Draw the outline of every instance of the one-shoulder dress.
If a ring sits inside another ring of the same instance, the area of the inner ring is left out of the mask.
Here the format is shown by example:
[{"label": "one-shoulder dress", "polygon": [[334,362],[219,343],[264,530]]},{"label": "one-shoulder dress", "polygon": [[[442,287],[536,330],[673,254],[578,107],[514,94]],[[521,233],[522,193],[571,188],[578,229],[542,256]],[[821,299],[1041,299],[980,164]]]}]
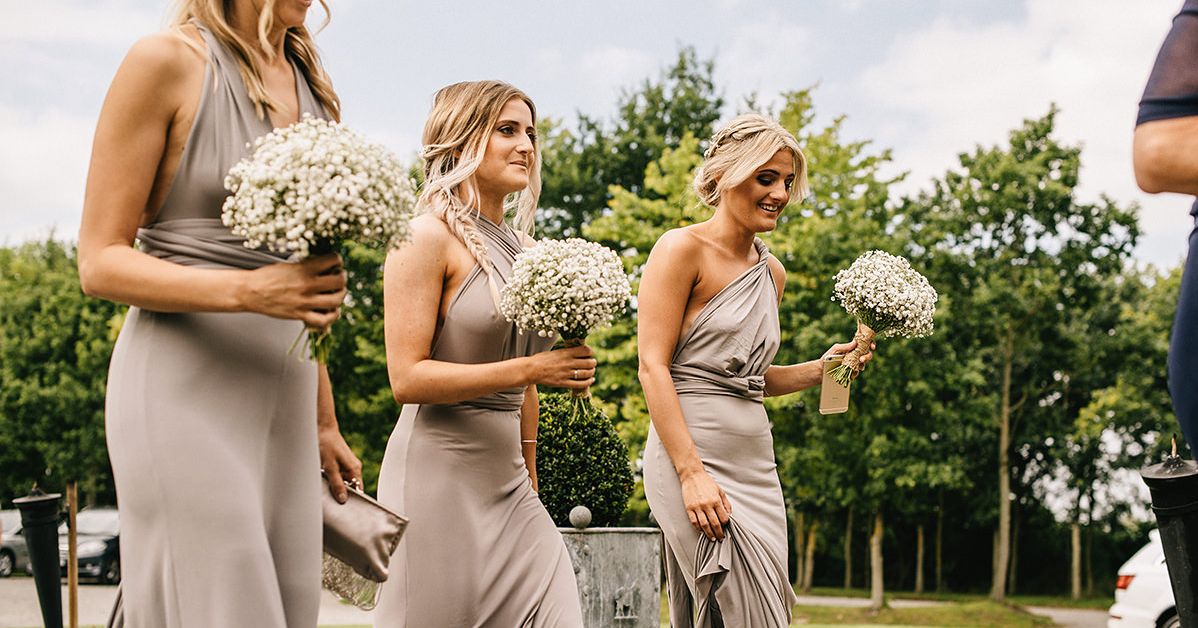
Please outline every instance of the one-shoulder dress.
[{"label": "one-shoulder dress", "polygon": [[780,338],[776,287],[768,267],[769,252],[760,240],[755,240],[759,261],[723,288],[703,309],[677,342],[670,369],[687,427],[706,470],[726,493],[733,509],[723,542],[713,542],[689,523],[676,471],[655,430],[651,426],[644,455],[644,481],[650,509],[662,530],[671,623],[673,627],[783,628],[788,625],[796,599],[787,574],[787,527],[784,502],[776,466],[770,423],[763,404],[764,375],[779,347]]},{"label": "one-shoulder dress", "polygon": [[[128,312],[113,352],[107,384],[106,439],[115,479],[121,522],[121,593],[110,624],[141,628],[208,628],[237,626],[307,628],[316,627],[320,594],[321,524],[319,459],[316,431],[317,372],[314,364],[288,352],[304,325],[253,313],[164,313],[133,307]],[[198,109],[170,191],[154,222],[137,232],[144,252],[180,265],[225,269],[251,269],[283,260],[270,252],[248,249],[220,223],[224,174],[247,153],[246,143],[270,131],[272,123],[257,116],[234,59],[206,29],[200,28],[209,56]],[[301,112],[326,116],[300,71],[294,70]]]},{"label": "one-shoulder dress", "polygon": [[[564,541],[533,489],[521,452],[520,413],[525,391],[517,387],[455,404],[405,404],[387,446],[380,472],[379,500],[411,518],[404,538],[392,560],[392,576],[384,583],[375,617],[375,628],[455,628],[582,627],[581,610],[574,573]],[[497,311],[485,273],[476,265],[453,297],[431,353],[433,360],[473,364],[496,362],[548,350],[554,340],[520,332]],[[480,217],[477,222],[501,287],[522,247],[518,235],[508,226]]]}]

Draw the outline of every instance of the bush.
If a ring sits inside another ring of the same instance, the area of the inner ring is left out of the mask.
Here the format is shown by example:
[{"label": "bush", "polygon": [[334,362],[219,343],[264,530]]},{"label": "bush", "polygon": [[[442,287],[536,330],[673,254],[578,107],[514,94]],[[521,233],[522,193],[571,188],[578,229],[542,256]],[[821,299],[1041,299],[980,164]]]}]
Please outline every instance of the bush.
[{"label": "bush", "polygon": [[586,506],[592,513],[591,526],[601,527],[615,523],[623,513],[633,489],[633,476],[626,446],[605,414],[596,409],[571,417],[574,402],[569,393],[545,393],[540,395],[540,418],[537,449],[537,471],[541,500],[558,526],[570,526],[568,516],[571,509],[579,505]]}]

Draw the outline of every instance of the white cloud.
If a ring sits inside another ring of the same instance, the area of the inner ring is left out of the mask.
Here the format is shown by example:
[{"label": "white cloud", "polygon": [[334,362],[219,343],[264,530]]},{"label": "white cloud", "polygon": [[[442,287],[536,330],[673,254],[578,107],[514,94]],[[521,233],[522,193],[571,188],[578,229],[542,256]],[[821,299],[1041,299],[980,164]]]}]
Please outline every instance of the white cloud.
[{"label": "white cloud", "polygon": [[5,138],[0,154],[0,189],[5,190],[0,212],[0,232],[6,240],[16,241],[45,235],[54,227],[59,237],[75,238],[82,206],[83,192],[95,118],[70,114],[54,109],[34,113],[0,105],[0,137]]},{"label": "white cloud", "polygon": [[[809,29],[788,21],[777,12],[738,26],[729,39],[729,44],[720,47],[717,69],[717,84],[726,89],[726,94],[735,99],[755,93],[762,99],[775,99],[781,92],[807,86],[815,82],[810,72],[809,52],[812,47],[812,37]],[[739,107],[740,102],[732,102],[733,107]]]},{"label": "white cloud", "polygon": [[[582,89],[583,93],[604,94],[613,94],[613,100],[597,110],[604,110],[614,103],[614,96],[621,89],[638,83],[649,77],[656,76],[659,66],[658,59],[647,51],[619,46],[599,46],[582,54],[575,67],[570,70],[585,78],[587,84]],[[585,110],[596,110],[595,104],[587,103]]]},{"label": "white cloud", "polygon": [[131,34],[146,34],[160,29],[165,24],[166,10],[151,10],[123,0],[112,0],[93,2],[74,2],[66,0],[39,0],[35,2],[24,2],[19,10],[7,11],[0,23],[0,42],[92,44],[107,45],[117,44],[126,45],[131,41]]},{"label": "white cloud", "polygon": [[1156,53],[1177,8],[1174,2],[1145,2],[1128,12],[1128,5],[1118,0],[1095,0],[1082,11],[1070,3],[1028,2],[1026,18],[1017,23],[966,24],[939,17],[923,29],[898,38],[880,63],[862,71],[855,89],[874,113],[887,119],[868,131],[884,146],[893,146],[899,167],[913,171],[906,188],[914,190],[956,163],[956,154],[977,144],[989,145],[1004,142],[1007,132],[1026,118],[1042,116],[1053,102],[1061,108],[1056,131],[1063,140],[1083,144],[1080,194],[1087,201],[1104,192],[1121,201],[1143,203],[1142,224],[1146,236],[1137,255],[1142,261],[1173,265],[1184,252],[1184,240],[1177,233],[1189,231],[1188,203],[1175,198],[1152,198],[1138,191],[1132,174],[1130,141],[1138,99]]}]

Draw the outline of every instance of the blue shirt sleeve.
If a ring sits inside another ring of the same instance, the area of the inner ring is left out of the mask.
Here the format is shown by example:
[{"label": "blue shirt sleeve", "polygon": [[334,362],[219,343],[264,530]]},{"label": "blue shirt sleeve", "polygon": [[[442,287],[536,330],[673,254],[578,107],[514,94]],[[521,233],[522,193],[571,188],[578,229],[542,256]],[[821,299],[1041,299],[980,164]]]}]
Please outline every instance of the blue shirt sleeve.
[{"label": "blue shirt sleeve", "polygon": [[1159,52],[1140,103],[1136,124],[1156,120],[1192,116],[1198,116],[1198,0],[1186,0],[1179,14],[1174,18],[1173,25]]}]

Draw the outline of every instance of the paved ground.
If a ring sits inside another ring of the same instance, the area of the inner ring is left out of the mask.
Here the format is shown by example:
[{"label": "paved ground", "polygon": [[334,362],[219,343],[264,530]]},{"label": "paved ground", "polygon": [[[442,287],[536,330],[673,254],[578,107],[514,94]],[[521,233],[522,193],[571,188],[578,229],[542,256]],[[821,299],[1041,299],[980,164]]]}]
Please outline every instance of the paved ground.
[{"label": "paved ground", "polygon": [[[0,579],[0,628],[27,628],[42,625],[33,579],[25,577]],[[79,591],[79,618],[81,626],[104,625],[115,595],[116,587],[90,584],[82,584]],[[1106,611],[1033,607],[1029,607],[1030,612],[1050,617],[1064,628],[1105,628],[1107,616]],[[320,612],[320,625],[371,625],[371,615],[339,602],[329,593],[323,591]],[[868,606],[869,600],[861,598],[810,596],[800,596],[799,604],[806,605],[842,606],[847,607]],[[940,605],[946,602],[906,600],[891,600],[890,605],[897,608]],[[63,587],[64,605],[66,593]]]},{"label": "paved ground", "polygon": [[[26,628],[43,625],[33,579],[27,577],[0,578],[0,628]],[[106,622],[116,591],[116,587],[82,583],[79,590],[79,620],[81,626],[102,625]],[[370,625],[372,621],[371,615],[341,602],[327,592],[322,592],[320,615],[320,625]],[[66,590],[63,586],[64,618],[66,614]]]},{"label": "paved ground", "polygon": [[1105,610],[1054,608],[1038,607],[1026,607],[1030,612],[1049,617],[1060,626],[1067,628],[1106,628],[1107,624],[1108,614]]}]

